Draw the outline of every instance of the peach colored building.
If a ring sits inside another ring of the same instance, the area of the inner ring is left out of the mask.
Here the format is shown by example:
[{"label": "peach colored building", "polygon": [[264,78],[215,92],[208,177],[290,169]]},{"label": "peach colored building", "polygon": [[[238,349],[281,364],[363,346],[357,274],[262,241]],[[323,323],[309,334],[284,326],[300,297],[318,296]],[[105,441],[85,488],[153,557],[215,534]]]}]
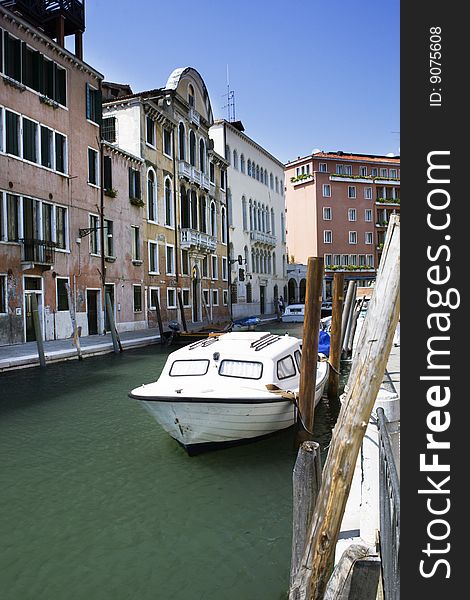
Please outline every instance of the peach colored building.
[{"label": "peach colored building", "polygon": [[317,152],[286,164],[287,248],[290,263],[306,264],[308,256],[324,256],[327,278],[334,270],[344,270],[352,278],[357,279],[363,286],[375,278],[389,215],[400,210],[400,157],[378,156],[340,152]]},{"label": "peach colored building", "polygon": [[[71,296],[83,334],[102,331],[104,325],[102,283],[103,262],[97,252],[87,251],[78,230],[100,224],[100,171],[99,148],[102,75],[83,61],[81,39],[84,26],[83,3],[71,0],[63,11],[60,3],[38,13],[40,4],[25,0],[19,1],[0,2],[0,344],[11,344],[35,339],[31,310],[33,295],[37,298],[41,323],[45,340],[69,337],[72,331],[67,284],[71,287]],[[64,48],[64,36],[75,34],[75,55]]]}]

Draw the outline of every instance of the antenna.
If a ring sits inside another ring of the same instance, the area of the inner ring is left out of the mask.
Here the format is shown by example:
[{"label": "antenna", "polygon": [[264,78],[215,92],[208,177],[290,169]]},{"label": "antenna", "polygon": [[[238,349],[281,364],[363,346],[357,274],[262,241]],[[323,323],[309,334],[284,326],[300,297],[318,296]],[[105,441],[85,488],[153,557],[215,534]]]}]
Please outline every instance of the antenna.
[{"label": "antenna", "polygon": [[223,97],[227,97],[227,104],[223,106],[224,109],[227,108],[227,119],[229,122],[233,122],[236,120],[235,113],[235,92],[230,89],[229,74],[229,67],[227,63],[227,93]]}]

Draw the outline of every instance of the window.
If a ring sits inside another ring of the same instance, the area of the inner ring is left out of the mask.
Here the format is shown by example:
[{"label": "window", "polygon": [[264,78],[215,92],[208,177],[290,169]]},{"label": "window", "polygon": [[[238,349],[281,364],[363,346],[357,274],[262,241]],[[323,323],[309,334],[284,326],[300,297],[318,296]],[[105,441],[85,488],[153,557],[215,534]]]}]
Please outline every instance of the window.
[{"label": "window", "polygon": [[196,137],[194,131],[190,130],[189,141],[189,161],[191,165],[192,166],[196,166]]},{"label": "window", "polygon": [[129,199],[135,199],[140,200],[141,198],[140,171],[129,167],[128,174],[129,172]]},{"label": "window", "polygon": [[186,160],[186,135],[185,128],[183,123],[181,123],[180,122],[178,131],[179,151],[179,159],[182,160]]},{"label": "window", "polygon": [[170,245],[166,245],[166,273],[169,274],[174,275],[175,273],[175,253],[174,246]]},{"label": "window", "polygon": [[20,115],[19,115],[8,110],[5,110],[5,120],[6,142],[5,147],[6,153],[11,154],[16,156],[20,156]]},{"label": "window", "polygon": [[112,158],[109,156],[103,156],[103,182],[104,190],[111,192],[113,188],[112,175]]},{"label": "window", "polygon": [[331,244],[332,242],[332,231],[330,230],[325,230],[324,233],[324,243],[327,244]]},{"label": "window", "polygon": [[218,290],[212,290],[212,306],[218,306],[219,302],[218,298],[219,298],[218,294]]},{"label": "window", "polygon": [[225,359],[221,361],[218,373],[222,376],[257,380],[261,378],[263,370],[263,364],[259,362],[231,360]]},{"label": "window", "polygon": [[385,177],[386,179],[388,172],[386,168],[381,168],[380,171],[380,177]]},{"label": "window", "polygon": [[24,117],[22,121],[23,139],[23,158],[28,161],[35,163],[37,163],[39,154],[38,141],[38,124]]},{"label": "window", "polygon": [[246,231],[248,230],[247,215],[247,208],[246,199],[243,195],[242,200],[242,222],[243,230]]},{"label": "window", "polygon": [[210,174],[210,183],[215,185],[215,168],[214,163],[210,162],[210,170],[209,168]]},{"label": "window", "polygon": [[356,197],[356,187],[354,186],[348,186],[348,198],[353,199],[357,198]]},{"label": "window", "polygon": [[222,260],[222,280],[227,281],[228,277],[227,261],[227,257],[222,257],[221,262]]},{"label": "window", "polygon": [[340,266],[341,264],[341,256],[339,255],[333,255],[333,262],[334,266]]},{"label": "window", "polygon": [[223,305],[226,306],[228,305],[228,290],[223,290]]},{"label": "window", "polygon": [[357,266],[357,255],[354,254],[349,256],[349,264],[353,266]]},{"label": "window", "polygon": [[203,289],[202,291],[203,305],[204,303],[207,308],[209,305],[209,290],[207,289]]},{"label": "window", "polygon": [[202,276],[207,278],[208,276],[208,257],[207,255],[203,257],[202,264]]},{"label": "window", "polygon": [[378,169],[376,168],[371,168],[371,176],[373,177],[377,177],[378,175]]},{"label": "window", "polygon": [[141,261],[140,246],[140,230],[138,226],[131,226],[132,242],[132,261]]},{"label": "window", "polygon": [[53,242],[53,221],[52,217],[53,213],[53,205],[46,203],[42,203],[42,229],[43,239],[46,241]]},{"label": "window", "polygon": [[357,232],[355,231],[349,231],[349,244],[357,244]]},{"label": "window", "polygon": [[116,130],[116,117],[107,117],[103,118],[102,125],[102,136],[104,140],[110,143],[114,143],[117,141]]},{"label": "window", "polygon": [[158,248],[158,244],[155,242],[148,241],[149,255],[149,273],[159,273],[159,265]]},{"label": "window", "polygon": [[146,115],[146,143],[151,146],[155,148],[155,124],[154,120],[150,117]]},{"label": "window", "polygon": [[182,291],[182,302],[184,307],[190,307],[190,291],[188,288],[184,288],[180,291]]},{"label": "window", "polygon": [[167,308],[176,308],[176,290],[173,288],[168,288],[167,291]]},{"label": "window", "polygon": [[279,380],[287,379],[296,375],[296,371],[293,358],[290,354],[277,362],[277,376]]},{"label": "window", "polygon": [[165,221],[165,225],[169,226],[173,226],[173,209],[172,188],[171,179],[167,177],[165,180],[164,189],[164,201]]},{"label": "window", "polygon": [[364,188],[364,198],[370,200],[372,199],[372,187],[368,187]]},{"label": "window", "polygon": [[279,192],[279,181],[277,177],[275,179],[275,190],[278,194]]},{"label": "window", "polygon": [[[55,216],[56,226],[55,230],[56,234],[56,248],[65,249],[67,248],[67,210],[65,207],[55,206]],[[98,217],[95,218],[97,219],[96,223],[98,223]]]},{"label": "window", "polygon": [[244,175],[246,171],[245,166],[245,158],[243,154],[240,157],[240,170]]},{"label": "window", "polygon": [[238,161],[238,154],[236,149],[234,149],[233,152],[233,166],[235,170],[238,170],[239,166]]},{"label": "window", "polygon": [[365,255],[359,255],[359,266],[366,266],[366,259]]},{"label": "window", "polygon": [[366,232],[365,235],[365,243],[368,244],[372,244],[373,242],[373,233],[371,232]]},{"label": "window", "polygon": [[191,107],[194,108],[195,104],[195,98],[194,89],[192,85],[190,83],[188,86],[188,102]]},{"label": "window", "polygon": [[323,197],[331,197],[331,188],[330,184],[323,184]]},{"label": "window", "polygon": [[216,255],[212,255],[211,258],[211,265],[212,279],[217,281],[218,277],[218,258]]},{"label": "window", "polygon": [[105,257],[114,257],[113,231],[113,221],[105,219],[104,222],[104,233]]},{"label": "window", "polygon": [[342,175],[343,173],[344,175],[344,166],[342,165],[336,165],[336,174]]},{"label": "window", "polygon": [[134,312],[141,312],[142,310],[142,286],[140,285],[133,285],[133,308]]},{"label": "window", "polygon": [[182,275],[189,275],[189,252],[186,250],[182,250],[181,253],[181,271]]},{"label": "window", "polygon": [[148,220],[153,222],[157,222],[158,218],[157,201],[155,173],[151,168],[147,175],[147,200],[148,216]]},{"label": "window", "polygon": [[97,124],[101,124],[102,108],[102,101],[101,94],[100,90],[94,88],[87,83],[86,86],[86,118],[91,121]]},{"label": "window", "polygon": [[5,31],[4,35],[5,43],[5,64],[4,71],[7,76],[17,81],[21,81],[21,41],[15,38]]},{"label": "window", "polygon": [[8,307],[7,300],[7,276],[5,275],[1,275],[0,273],[0,314],[6,313],[8,312],[7,307]]},{"label": "window", "polygon": [[202,376],[206,374],[208,370],[209,366],[209,360],[204,359],[194,360],[178,360],[174,361],[170,369],[169,375],[173,377],[178,376]]},{"label": "window", "polygon": [[396,179],[397,177],[397,169],[390,169],[389,171],[389,175],[390,179]]},{"label": "window", "polygon": [[222,206],[221,211],[221,240],[223,244],[227,244],[227,229],[226,214],[226,210],[224,206]]},{"label": "window", "polygon": [[206,172],[206,157],[205,144],[203,139],[201,137],[199,144],[199,167],[201,172],[204,173]]},{"label": "window", "polygon": [[370,209],[365,209],[365,221],[367,222],[371,222],[372,220],[372,210]]},{"label": "window", "polygon": [[345,165],[344,168],[344,174],[348,176],[352,176],[352,166],[350,165]]},{"label": "window", "polygon": [[325,173],[328,172],[327,168],[327,164],[325,163],[319,163],[319,172]]},{"label": "window", "polygon": [[155,287],[149,287],[149,309],[151,310],[155,310],[157,306],[157,302],[159,307],[160,303],[160,289]]},{"label": "window", "polygon": [[98,152],[92,148],[88,148],[88,183],[97,186],[98,184]]},{"label": "window", "polygon": [[68,278],[64,278],[56,277],[57,303],[57,311],[68,311],[69,309],[68,297],[66,285],[68,282]]},{"label": "window", "polygon": [[166,156],[171,157],[172,157],[172,132],[164,127],[163,132],[163,151]]},{"label": "window", "polygon": [[367,266],[373,267],[374,265],[374,259],[373,255],[369,254],[370,255],[366,255],[366,262]]},{"label": "window", "polygon": [[226,172],[223,170],[221,170],[220,173],[220,184],[221,190],[225,190],[226,182]]},{"label": "window", "polygon": [[346,267],[349,265],[349,255],[341,255],[341,266]]},{"label": "window", "polygon": [[325,266],[331,266],[332,264],[332,255],[330,254],[325,254],[324,256],[324,260]]},{"label": "window", "polygon": [[331,220],[332,218],[332,211],[331,207],[324,207],[323,210],[323,220]]},{"label": "window", "polygon": [[97,229],[99,225],[99,217],[95,215],[89,215],[89,227],[91,230],[89,237],[90,241],[90,253],[94,255],[100,255],[100,247],[99,230]]},{"label": "window", "polygon": [[216,210],[216,206],[214,202],[212,202],[210,206],[210,213],[211,235],[215,237],[217,236],[217,225]]},{"label": "window", "polygon": [[52,130],[44,126],[41,126],[40,131],[40,139],[41,161],[41,165],[47,168],[53,169],[53,141],[54,135]]},{"label": "window", "polygon": [[348,209],[348,220],[351,221],[356,221],[357,219],[357,212],[355,208],[352,208]]},{"label": "window", "polygon": [[365,166],[361,166],[360,169],[360,176],[362,177],[366,177],[367,175],[367,167]]},{"label": "window", "polygon": [[[55,170],[64,174],[67,172],[66,163],[66,137],[56,132],[55,135]],[[98,162],[97,159],[96,157],[96,162]]]}]

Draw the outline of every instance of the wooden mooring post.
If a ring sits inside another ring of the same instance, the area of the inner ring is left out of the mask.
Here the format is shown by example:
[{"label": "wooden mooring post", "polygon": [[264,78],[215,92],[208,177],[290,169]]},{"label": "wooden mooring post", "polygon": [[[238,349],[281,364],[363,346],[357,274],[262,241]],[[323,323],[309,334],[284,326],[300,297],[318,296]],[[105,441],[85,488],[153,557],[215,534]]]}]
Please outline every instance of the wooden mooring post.
[{"label": "wooden mooring post", "polygon": [[185,316],[184,311],[184,307],[183,303],[181,290],[178,290],[177,294],[178,298],[178,301],[181,315],[181,319],[183,327],[184,332],[188,333],[187,332],[187,325]]},{"label": "wooden mooring post", "polygon": [[117,354],[123,351],[118,332],[117,331],[114,319],[114,315],[113,310],[110,294],[106,292],[105,296],[106,304],[106,312],[108,319],[109,324],[112,338],[114,353]]},{"label": "wooden mooring post", "polygon": [[334,273],[333,281],[332,316],[330,334],[330,347],[329,362],[330,364],[328,386],[328,394],[330,398],[338,398],[339,377],[341,358],[342,320],[342,315],[344,295],[344,273]]},{"label": "wooden mooring post", "polygon": [[354,473],[357,458],[371,414],[384,374],[399,316],[400,306],[400,223],[398,215],[393,215],[390,220],[388,233],[384,248],[374,291],[361,334],[362,345],[358,349],[353,364],[352,372],[354,379],[350,381],[336,426],[334,430],[326,463],[322,475],[322,483],[308,535],[307,547],[289,595],[290,600],[322,600],[329,577],[341,524]]},{"label": "wooden mooring post", "polygon": [[305,310],[299,392],[299,416],[297,436],[298,445],[304,441],[311,439],[311,432],[313,431],[315,400],[316,379],[318,355],[318,345],[322,298],[322,288],[324,272],[324,262],[322,257],[309,257],[307,267]]},{"label": "wooden mooring post", "polygon": [[67,293],[69,309],[73,330],[73,343],[77,350],[78,359],[83,360],[81,349],[80,340],[77,323],[76,317],[75,304],[73,300],[70,284],[67,282],[65,285]]},{"label": "wooden mooring post", "polygon": [[344,311],[342,317],[342,354],[343,358],[347,358],[348,354],[347,348],[348,348],[349,341],[352,323],[355,304],[357,285],[356,281],[349,281]]},{"label": "wooden mooring post", "polygon": [[33,292],[31,295],[32,312],[33,324],[34,328],[38,351],[39,363],[42,368],[46,367],[46,363],[44,351],[44,347],[42,333],[39,316],[38,305],[36,293]]},{"label": "wooden mooring post", "polygon": [[160,343],[163,344],[165,343],[164,333],[162,321],[161,314],[159,299],[158,294],[156,294],[155,297],[155,306],[160,336]]}]

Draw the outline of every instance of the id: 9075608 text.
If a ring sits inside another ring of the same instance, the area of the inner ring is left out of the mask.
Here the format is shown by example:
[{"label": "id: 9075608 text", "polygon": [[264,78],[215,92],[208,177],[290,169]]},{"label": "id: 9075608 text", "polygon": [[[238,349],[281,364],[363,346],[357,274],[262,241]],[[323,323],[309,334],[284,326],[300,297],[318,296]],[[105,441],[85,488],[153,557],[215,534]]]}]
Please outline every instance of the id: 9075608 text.
[{"label": "id: 9075608 text", "polygon": [[441,85],[442,81],[442,63],[440,62],[442,57],[442,48],[441,27],[438,26],[429,28],[429,81],[432,87],[429,96],[429,105],[432,107],[440,107],[442,104],[442,89]]}]

